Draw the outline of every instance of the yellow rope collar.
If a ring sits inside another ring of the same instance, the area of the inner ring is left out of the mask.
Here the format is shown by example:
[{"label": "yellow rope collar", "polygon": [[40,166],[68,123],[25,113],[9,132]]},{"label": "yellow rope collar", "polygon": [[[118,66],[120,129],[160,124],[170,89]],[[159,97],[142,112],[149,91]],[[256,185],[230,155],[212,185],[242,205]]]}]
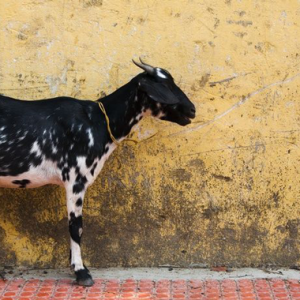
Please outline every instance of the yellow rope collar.
[{"label": "yellow rope collar", "polygon": [[[108,117],[105,109],[103,103],[99,101],[98,104],[105,117],[107,125],[107,129],[112,140],[116,145],[119,145],[120,144],[116,139],[112,133],[110,126],[110,124],[109,117]],[[133,143],[138,144],[138,141],[137,141],[133,139],[126,138],[125,141],[135,142]]]},{"label": "yellow rope collar", "polygon": [[119,145],[119,143],[113,135],[111,131],[109,119],[107,115],[106,111],[102,102],[99,101],[98,103],[100,108],[104,115],[106,119],[107,127],[109,134],[113,142],[117,145]]}]

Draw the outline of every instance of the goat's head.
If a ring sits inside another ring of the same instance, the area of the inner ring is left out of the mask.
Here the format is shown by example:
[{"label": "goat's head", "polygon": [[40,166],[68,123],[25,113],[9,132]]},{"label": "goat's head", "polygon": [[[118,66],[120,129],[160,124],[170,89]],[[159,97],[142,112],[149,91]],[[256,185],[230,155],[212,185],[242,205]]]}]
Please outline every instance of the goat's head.
[{"label": "goat's head", "polygon": [[152,115],[161,119],[173,122],[183,126],[191,123],[191,119],[195,118],[195,114],[196,112],[194,104],[190,101],[184,93],[175,83],[170,73],[166,70],[154,67],[144,63],[140,58],[141,63],[133,61],[135,65],[143,69],[146,72],[139,76],[138,90],[146,94],[149,108],[151,111]]}]

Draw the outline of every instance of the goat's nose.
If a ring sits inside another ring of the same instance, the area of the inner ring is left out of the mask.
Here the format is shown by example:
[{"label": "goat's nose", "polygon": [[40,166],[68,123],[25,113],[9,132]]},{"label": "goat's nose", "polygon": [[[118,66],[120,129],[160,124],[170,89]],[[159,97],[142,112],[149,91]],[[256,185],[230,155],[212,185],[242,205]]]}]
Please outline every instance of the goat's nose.
[{"label": "goat's nose", "polygon": [[195,107],[192,107],[190,110],[190,112],[193,118],[194,116],[195,118],[196,112],[196,111]]}]

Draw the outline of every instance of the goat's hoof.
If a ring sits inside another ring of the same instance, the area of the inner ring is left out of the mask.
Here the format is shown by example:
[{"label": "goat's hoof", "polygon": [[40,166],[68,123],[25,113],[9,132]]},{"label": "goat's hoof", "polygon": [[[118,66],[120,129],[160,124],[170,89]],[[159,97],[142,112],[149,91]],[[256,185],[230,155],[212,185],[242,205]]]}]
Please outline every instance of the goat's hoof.
[{"label": "goat's hoof", "polygon": [[75,272],[76,276],[76,281],[78,285],[88,287],[93,285],[94,283],[94,282],[91,275],[90,274],[88,269],[83,269]]},{"label": "goat's hoof", "polygon": [[82,279],[78,279],[76,280],[78,285],[86,287],[89,287],[94,285],[94,282],[91,276],[90,278]]}]

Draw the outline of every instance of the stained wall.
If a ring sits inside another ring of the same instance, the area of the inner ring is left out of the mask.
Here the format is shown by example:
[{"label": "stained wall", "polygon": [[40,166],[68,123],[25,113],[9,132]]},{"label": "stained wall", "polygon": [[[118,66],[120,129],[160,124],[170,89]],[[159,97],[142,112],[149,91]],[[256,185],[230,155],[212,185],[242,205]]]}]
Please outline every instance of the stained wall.
[{"label": "stained wall", "polygon": [[[148,266],[171,265],[187,267],[222,265],[237,267],[270,265],[293,266],[300,263],[300,181],[299,177],[300,153],[300,94],[300,2],[295,0],[286,1],[256,0],[251,1],[217,0],[208,1],[198,0],[161,1],[153,0],[62,0],[0,0],[0,93],[25,100],[33,100],[64,95],[85,99],[96,99],[113,91],[130,80],[139,71],[130,61],[141,56],[149,63],[168,69],[178,84],[196,105],[197,117],[192,125],[184,127],[151,119],[143,120],[132,135],[139,144],[124,143],[111,156],[97,180],[87,193],[84,211],[83,255],[87,265],[98,267],[121,266]],[[69,243],[64,191],[60,188],[49,186],[33,190],[17,190],[1,189],[0,224],[0,266],[19,265],[35,267],[60,267],[68,265]]]}]

